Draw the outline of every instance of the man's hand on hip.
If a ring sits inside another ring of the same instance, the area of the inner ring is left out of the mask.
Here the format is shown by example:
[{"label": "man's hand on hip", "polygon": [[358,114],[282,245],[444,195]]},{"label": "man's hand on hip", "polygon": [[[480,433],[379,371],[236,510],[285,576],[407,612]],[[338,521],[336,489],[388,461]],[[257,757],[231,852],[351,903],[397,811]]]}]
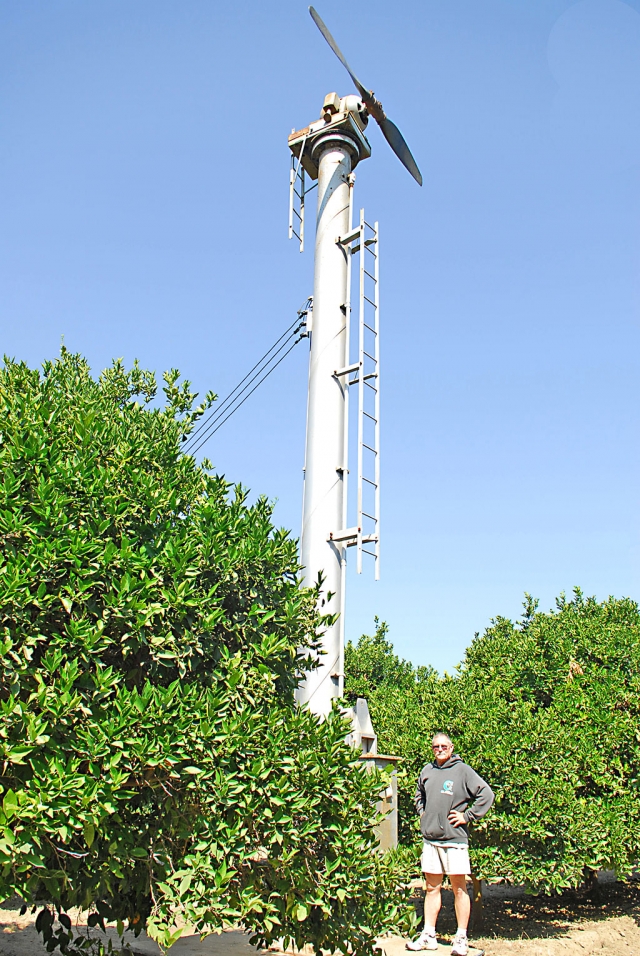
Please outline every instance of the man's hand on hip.
[{"label": "man's hand on hip", "polygon": [[448,820],[451,825],[455,828],[460,826],[466,823],[465,817],[463,812],[455,810],[451,810],[448,815]]}]

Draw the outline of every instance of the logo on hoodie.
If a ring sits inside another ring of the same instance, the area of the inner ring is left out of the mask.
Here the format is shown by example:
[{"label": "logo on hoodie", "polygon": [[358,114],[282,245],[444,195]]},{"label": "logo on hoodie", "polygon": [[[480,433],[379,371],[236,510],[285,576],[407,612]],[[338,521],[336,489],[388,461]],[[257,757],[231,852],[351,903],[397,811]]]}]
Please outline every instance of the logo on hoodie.
[{"label": "logo on hoodie", "polygon": [[441,793],[444,794],[449,794],[449,795],[453,794],[453,788],[454,782],[451,780],[445,780],[442,787]]}]

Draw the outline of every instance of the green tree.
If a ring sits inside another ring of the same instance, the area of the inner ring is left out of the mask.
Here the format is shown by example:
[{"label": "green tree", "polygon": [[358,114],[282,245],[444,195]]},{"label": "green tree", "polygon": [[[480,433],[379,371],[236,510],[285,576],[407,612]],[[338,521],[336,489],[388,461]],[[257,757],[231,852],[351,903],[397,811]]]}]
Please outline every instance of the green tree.
[{"label": "green tree", "polygon": [[[352,703],[358,697],[365,697],[375,714],[374,724],[380,737],[379,744],[386,753],[402,756],[412,764],[424,756],[424,738],[417,731],[425,728],[428,734],[432,723],[434,706],[441,689],[441,682],[437,671],[429,666],[416,666],[395,654],[392,643],[387,639],[388,625],[375,618],[376,630],[374,636],[362,635],[356,645],[349,641],[345,648],[345,697]],[[412,825],[407,831],[407,819],[412,819],[413,813],[404,812],[401,826],[405,835],[416,830]],[[404,810],[413,807],[413,793],[409,803]]]},{"label": "green tree", "polygon": [[376,630],[373,636],[362,635],[356,645],[350,640],[345,647],[345,697],[352,703],[359,697],[368,698],[372,693],[381,689],[389,690],[393,689],[413,691],[421,684],[429,681],[437,672],[431,667],[420,666],[416,667],[395,654],[392,643],[387,639],[388,625],[375,617]]},{"label": "green tree", "polygon": [[[611,598],[600,603],[576,590],[571,601],[561,596],[554,611],[542,613],[528,596],[522,621],[515,623],[499,617],[483,634],[476,636],[456,674],[396,692],[381,684],[368,699],[381,746],[404,757],[408,773],[403,789],[403,808],[409,808],[419,768],[430,758],[430,736],[440,728],[450,732],[462,757],[484,775],[496,792],[496,804],[487,817],[472,829],[472,856],[477,873],[485,877],[498,877],[539,889],[559,889],[580,885],[586,871],[609,867],[627,876],[640,858],[640,614],[636,602]],[[405,842],[419,839],[416,822],[409,809],[411,825],[402,827]]]},{"label": "green tree", "polygon": [[171,944],[174,918],[182,915],[204,932],[238,922],[266,943],[280,936],[333,949],[350,944],[356,953],[370,951],[374,934],[395,920],[398,910],[384,862],[374,852],[373,809],[381,781],[361,772],[344,740],[346,729],[338,713],[323,722],[295,707],[292,691],[318,645],[318,633],[330,618],[316,613],[318,590],[300,587],[296,542],[272,525],[270,504],[263,498],[249,506],[246,493],[180,452],[180,445],[213,397],[200,406],[176,371],[165,374],[165,406],[155,406],[155,378],[137,366],[127,372],[119,361],[94,381],[84,360],[63,350],[60,359],[38,371],[8,360],[0,374],[0,604],[1,615],[0,746],[2,753],[0,832],[0,892],[44,903],[37,925],[51,944],[68,951],[72,934],[66,910],[74,905],[92,909],[91,925],[111,920],[150,932],[164,945]]},{"label": "green tree", "polygon": [[399,839],[401,844],[410,845],[419,838],[414,806],[415,767],[424,763],[424,733],[429,734],[434,698],[440,692],[440,679],[436,670],[428,666],[415,666],[397,655],[388,636],[388,625],[375,618],[376,630],[374,635],[362,635],[356,644],[350,641],[345,645],[345,697],[352,703],[359,696],[367,699],[378,739],[379,751],[404,758],[398,773],[399,825]]}]

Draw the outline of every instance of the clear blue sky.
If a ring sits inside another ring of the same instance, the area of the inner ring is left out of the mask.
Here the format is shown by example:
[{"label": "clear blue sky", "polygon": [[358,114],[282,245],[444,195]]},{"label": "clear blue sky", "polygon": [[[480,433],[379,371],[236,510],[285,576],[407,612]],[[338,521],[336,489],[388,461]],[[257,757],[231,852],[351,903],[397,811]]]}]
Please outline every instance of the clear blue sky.
[{"label": "clear blue sky", "polygon": [[[371,128],[372,157],[357,170],[357,203],[381,223],[383,390],[383,580],[349,574],[347,635],[372,630],[374,613],[387,620],[398,652],[414,661],[452,669],[471,639],[497,615],[519,616],[524,590],[551,606],[555,595],[576,585],[595,595],[639,595],[639,540],[640,0],[480,0],[371,1],[365,8],[329,0],[316,3],[361,79],[375,90],[413,149],[426,183],[421,191]],[[314,27],[304,2],[181,0],[3,0],[0,4],[0,277],[3,350],[34,365],[57,354],[62,333],[69,348],[83,352],[97,371],[118,355],[159,371],[176,365],[198,388],[225,394],[290,322],[312,286],[312,260],[286,241],[289,160],[286,134],[316,118],[326,91],[351,92],[348,78]],[[307,358],[303,344],[206,449],[219,471],[277,500],[276,521],[299,533]]]}]

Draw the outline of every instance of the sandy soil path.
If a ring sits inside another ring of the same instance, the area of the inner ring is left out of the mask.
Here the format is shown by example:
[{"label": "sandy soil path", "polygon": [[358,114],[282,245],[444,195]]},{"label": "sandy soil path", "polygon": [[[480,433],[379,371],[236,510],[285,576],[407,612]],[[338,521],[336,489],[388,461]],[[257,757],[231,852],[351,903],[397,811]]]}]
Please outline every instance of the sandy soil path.
[{"label": "sandy soil path", "polygon": [[[485,897],[483,931],[473,934],[473,945],[485,950],[487,956],[640,956],[640,884],[609,884],[600,888],[595,898],[584,898],[571,894],[551,899],[530,897],[517,890],[490,887]],[[46,952],[34,927],[35,917],[29,913],[19,916],[20,903],[8,901],[0,906],[0,956],[45,956]],[[186,931],[171,950],[171,956],[256,956],[256,949],[249,944],[248,935],[238,931],[231,931],[202,939]],[[438,956],[446,956],[450,953],[449,938],[456,928],[451,894],[445,892],[438,927],[441,943]],[[405,947],[406,939],[399,935],[380,938],[379,945],[385,956],[408,956]],[[132,949],[141,956],[159,956],[160,951],[154,942],[141,935],[138,939],[127,933]],[[117,939],[114,930],[108,934]]]},{"label": "sandy soil path", "polygon": [[[0,909],[0,955],[5,956],[47,956],[47,951],[35,929],[35,916],[29,912],[23,916],[19,916],[19,910],[10,905],[4,904]],[[186,932],[171,949],[172,956],[231,956],[256,956],[256,949],[249,944],[247,935],[238,931],[230,931],[219,935],[213,935],[201,941],[198,935]],[[126,933],[125,937],[135,953],[147,956],[160,956],[161,952],[157,944],[142,934],[136,939],[132,933]],[[117,944],[118,937],[114,929],[108,929],[107,934]],[[95,935],[101,935],[99,930]]]}]

